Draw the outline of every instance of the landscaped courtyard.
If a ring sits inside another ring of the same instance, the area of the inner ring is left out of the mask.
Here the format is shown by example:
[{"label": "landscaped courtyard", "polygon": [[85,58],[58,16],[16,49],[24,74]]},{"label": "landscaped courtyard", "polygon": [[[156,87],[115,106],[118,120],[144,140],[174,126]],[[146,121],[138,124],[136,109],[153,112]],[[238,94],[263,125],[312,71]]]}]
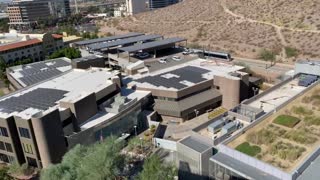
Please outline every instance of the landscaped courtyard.
[{"label": "landscaped courtyard", "polygon": [[269,163],[286,171],[290,171],[303,161],[307,156],[320,146],[320,85],[317,85],[303,95],[291,102],[283,108],[255,126],[242,135],[230,142],[228,146],[232,147],[241,152]]}]

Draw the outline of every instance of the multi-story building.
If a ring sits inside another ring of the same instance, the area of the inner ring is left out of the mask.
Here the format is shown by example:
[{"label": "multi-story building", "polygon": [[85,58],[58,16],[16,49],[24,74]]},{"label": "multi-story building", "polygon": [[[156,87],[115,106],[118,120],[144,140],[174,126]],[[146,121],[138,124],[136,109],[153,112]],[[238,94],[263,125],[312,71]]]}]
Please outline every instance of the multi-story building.
[{"label": "multi-story building", "polygon": [[221,105],[227,109],[233,108],[243,100],[248,98],[250,89],[249,76],[246,72],[242,72],[245,68],[241,66],[234,66],[227,63],[201,59],[196,59],[182,64],[143,74],[132,75],[133,81],[128,84],[130,86],[134,86],[138,89],[151,91],[155,101],[154,109],[164,118],[183,120],[188,120],[202,114],[211,109],[221,106]]},{"label": "multi-story building", "polygon": [[54,18],[52,19],[66,17],[71,14],[70,10],[69,1],[67,0],[34,0],[30,1],[14,1],[13,3],[9,4],[7,9],[9,16],[10,23],[11,28],[24,30],[26,29],[33,28],[37,25],[37,21],[42,20],[40,19],[45,20],[49,18]]},{"label": "multi-story building", "polygon": [[132,15],[143,12],[147,11],[148,9],[147,5],[146,0],[126,0],[126,11],[127,9],[126,15]]},{"label": "multi-story building", "polygon": [[8,63],[12,63],[16,61],[22,61],[20,60],[30,59],[34,61],[39,61],[44,60],[46,56],[51,54],[55,51],[60,49],[64,47],[63,38],[61,35],[46,33],[48,34],[44,34],[42,39],[35,38],[31,39],[28,36],[26,40],[22,41],[15,42],[3,45],[0,46],[0,55],[5,62]]},{"label": "multi-story building", "polygon": [[161,8],[166,7],[170,5],[175,4],[179,2],[179,0],[149,0],[149,9],[151,10]]},{"label": "multi-story building", "polygon": [[86,145],[96,142],[109,135],[120,136],[124,133],[133,133],[135,128],[139,129],[143,124],[143,109],[149,105],[150,92],[127,89],[121,86],[121,76],[119,72],[106,69],[93,68],[88,70],[74,69],[44,82],[29,87],[6,96],[0,99],[0,160],[7,163],[11,163],[15,160],[20,163],[26,162],[30,165],[36,167],[47,167],[51,164],[59,162],[67,150],[78,144]]}]

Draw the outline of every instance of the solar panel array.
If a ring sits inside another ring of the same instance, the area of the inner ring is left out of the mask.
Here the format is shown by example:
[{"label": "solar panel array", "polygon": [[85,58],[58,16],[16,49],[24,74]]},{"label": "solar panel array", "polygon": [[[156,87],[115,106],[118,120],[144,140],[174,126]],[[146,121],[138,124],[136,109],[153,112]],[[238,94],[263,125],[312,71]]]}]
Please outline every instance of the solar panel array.
[{"label": "solar panel array", "polygon": [[[71,64],[68,62],[64,60],[58,59],[47,62],[39,62],[27,65],[20,70],[20,73],[24,76],[20,78],[19,79],[27,86],[29,86],[48,79],[58,75],[62,73],[63,72],[57,69],[58,68],[68,66],[71,68]],[[50,65],[46,65],[49,64],[50,62]]]},{"label": "solar panel array", "polygon": [[108,42],[104,43],[100,43],[94,44],[87,46],[92,50],[100,50],[105,48],[114,47],[121,45],[131,44],[134,43],[144,41],[152,40],[163,37],[160,35],[143,35],[141,36],[140,36],[129,38],[124,39],[116,41]]},{"label": "solar panel array", "polygon": [[51,107],[55,106],[57,101],[63,98],[66,93],[68,93],[68,91],[53,89],[39,88],[19,96],[13,96],[3,101],[0,101],[0,111],[4,113],[8,113],[9,114],[13,112],[21,112],[29,108],[33,108],[41,110],[46,110],[50,107]]},{"label": "solar panel array", "polygon": [[97,43],[101,42],[105,42],[114,40],[126,38],[138,36],[143,35],[143,33],[139,33],[134,32],[130,33],[123,35],[112,36],[110,37],[100,38],[88,40],[83,41],[75,42],[76,45],[85,45]]},{"label": "solar panel array", "polygon": [[[187,85],[179,83],[181,81],[187,80],[188,81],[196,84],[207,80],[208,79],[203,78],[202,75],[211,71],[197,67],[191,66],[187,66],[168,72],[164,73],[154,76],[149,76],[136,80],[138,82],[142,83],[146,82],[153,85],[158,86],[156,87],[162,86],[168,88],[182,89],[188,87]],[[178,77],[165,78],[160,76],[166,75],[167,74],[173,74],[177,76]]]},{"label": "solar panel array", "polygon": [[119,50],[127,52],[137,52],[137,51],[150,49],[158,47],[172,44],[180,42],[187,40],[183,38],[169,38],[167,39],[161,40],[147,43],[139,44],[131,46],[120,48],[118,48]]},{"label": "solar panel array", "polygon": [[301,75],[299,79],[298,85],[301,86],[307,87],[318,80],[319,77],[314,75]]}]

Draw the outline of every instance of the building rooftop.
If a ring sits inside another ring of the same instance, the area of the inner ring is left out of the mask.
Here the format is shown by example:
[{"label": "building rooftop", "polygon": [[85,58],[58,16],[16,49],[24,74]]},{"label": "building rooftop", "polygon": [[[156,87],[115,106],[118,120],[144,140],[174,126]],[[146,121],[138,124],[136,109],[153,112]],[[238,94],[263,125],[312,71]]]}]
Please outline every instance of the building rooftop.
[{"label": "building rooftop", "polygon": [[320,67],[320,61],[316,60],[299,60],[295,63],[300,64],[306,64],[315,65],[319,65]]},{"label": "building rooftop", "polygon": [[164,69],[144,74],[143,75],[139,74],[132,76],[133,82],[130,84],[136,84],[138,87],[150,89],[159,89],[170,90],[175,91],[183,89],[205,81],[212,80],[215,75],[226,76],[232,78],[238,78],[230,75],[229,73],[237,71],[244,69],[244,67],[221,63],[217,63],[213,61],[201,59],[197,59],[192,61],[191,61]]},{"label": "building rooftop", "polygon": [[126,47],[118,48],[121,51],[129,52],[130,53],[139,51],[144,50],[151,50],[151,49],[163,46],[166,46],[172,44],[178,43],[184,41],[186,41],[187,40],[183,38],[179,38],[175,37],[177,38],[170,38],[157,41],[150,42],[141,44],[138,44]]},{"label": "building rooftop", "polygon": [[210,160],[223,166],[225,166],[230,169],[231,169],[244,177],[244,178],[248,179],[265,180],[281,180],[271,175],[261,171],[253,166],[250,166],[240,161],[222,153],[218,153],[216,154],[210,158]]},{"label": "building rooftop", "polygon": [[320,170],[319,172],[320,162],[320,156],[318,156],[309,166],[297,179],[298,180],[318,180],[320,176]]},{"label": "building rooftop", "polygon": [[132,32],[127,34],[121,35],[113,36],[101,38],[94,39],[81,41],[77,42],[75,42],[75,44],[80,46],[92,44],[97,43],[112,41],[116,40],[121,39],[132,37],[144,35],[145,34],[141,33]]},{"label": "building rooftop", "polygon": [[91,50],[102,50],[106,48],[114,47],[123,45],[130,44],[143,41],[155,40],[155,39],[163,37],[160,35],[156,35],[150,34],[152,35],[145,35],[128,38],[123,39],[115,41],[100,43],[93,44],[88,46]]},{"label": "building rooftop", "polygon": [[87,56],[74,59],[71,60],[75,62],[80,62],[94,60],[98,58],[103,58],[103,56],[95,55],[91,55]]},{"label": "building rooftop", "polygon": [[71,63],[70,59],[63,57],[64,58],[59,58],[55,59],[32,63],[31,64],[15,66],[9,68],[9,75],[14,79],[23,87],[29,86],[40,82],[54,77],[63,73],[67,71],[71,70]]},{"label": "building rooftop", "polygon": [[200,153],[201,153],[213,147],[212,146],[210,143],[204,141],[202,138],[195,135],[190,135],[192,136],[189,136],[179,141],[179,143],[180,143]]},{"label": "building rooftop", "polygon": [[[96,68],[92,68],[87,70],[74,69],[60,76],[55,77],[47,81],[34,85],[3,97],[0,100],[0,118],[6,118],[14,115],[20,117],[24,119],[30,119],[34,115],[40,112],[46,113],[46,111],[50,111],[50,109],[59,107],[59,101],[72,102],[78,99],[91,93],[96,93],[109,86],[114,83],[109,79],[117,74],[119,72],[115,71],[111,72],[107,69]],[[17,101],[19,103],[17,107],[11,105],[17,105]]]},{"label": "building rooftop", "polygon": [[[253,157],[259,156],[260,161],[265,162],[286,172],[292,172],[308,158],[320,145],[320,139],[317,133],[320,129],[319,126],[315,125],[315,120],[320,117],[320,110],[316,104],[320,102],[316,97],[320,91],[320,86],[319,84],[308,89],[300,96],[296,98],[294,96],[302,92],[306,88],[295,85],[297,78],[292,81],[290,81],[267,94],[259,98],[248,105],[258,107],[258,102],[265,98],[270,99],[271,107],[263,107],[269,115],[265,117],[260,117],[263,119],[258,119],[260,122],[246,130],[240,135],[226,142],[227,146],[236,149],[240,144],[248,142],[251,146],[254,145],[261,147],[261,153]],[[286,99],[277,100],[279,93],[282,98],[284,94]],[[286,152],[287,156],[280,155],[282,152]],[[295,149],[295,152],[290,150]]]},{"label": "building rooftop", "polygon": [[1,45],[0,48],[0,52],[1,52],[13,49],[20,48],[28,46],[42,43],[42,41],[38,39],[32,39],[28,40],[19,42],[9,43],[11,44]]}]

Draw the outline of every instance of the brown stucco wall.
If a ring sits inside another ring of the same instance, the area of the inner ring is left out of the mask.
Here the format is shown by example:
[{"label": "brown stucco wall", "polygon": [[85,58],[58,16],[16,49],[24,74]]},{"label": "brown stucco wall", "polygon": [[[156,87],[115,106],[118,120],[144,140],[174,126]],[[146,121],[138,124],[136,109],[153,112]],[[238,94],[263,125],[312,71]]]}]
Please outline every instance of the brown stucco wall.
[{"label": "brown stucco wall", "polygon": [[57,109],[44,115],[41,114],[33,116],[31,120],[37,145],[43,168],[47,167],[51,164],[59,163],[61,160],[67,149],[67,148],[63,132],[62,126],[58,109]]}]

